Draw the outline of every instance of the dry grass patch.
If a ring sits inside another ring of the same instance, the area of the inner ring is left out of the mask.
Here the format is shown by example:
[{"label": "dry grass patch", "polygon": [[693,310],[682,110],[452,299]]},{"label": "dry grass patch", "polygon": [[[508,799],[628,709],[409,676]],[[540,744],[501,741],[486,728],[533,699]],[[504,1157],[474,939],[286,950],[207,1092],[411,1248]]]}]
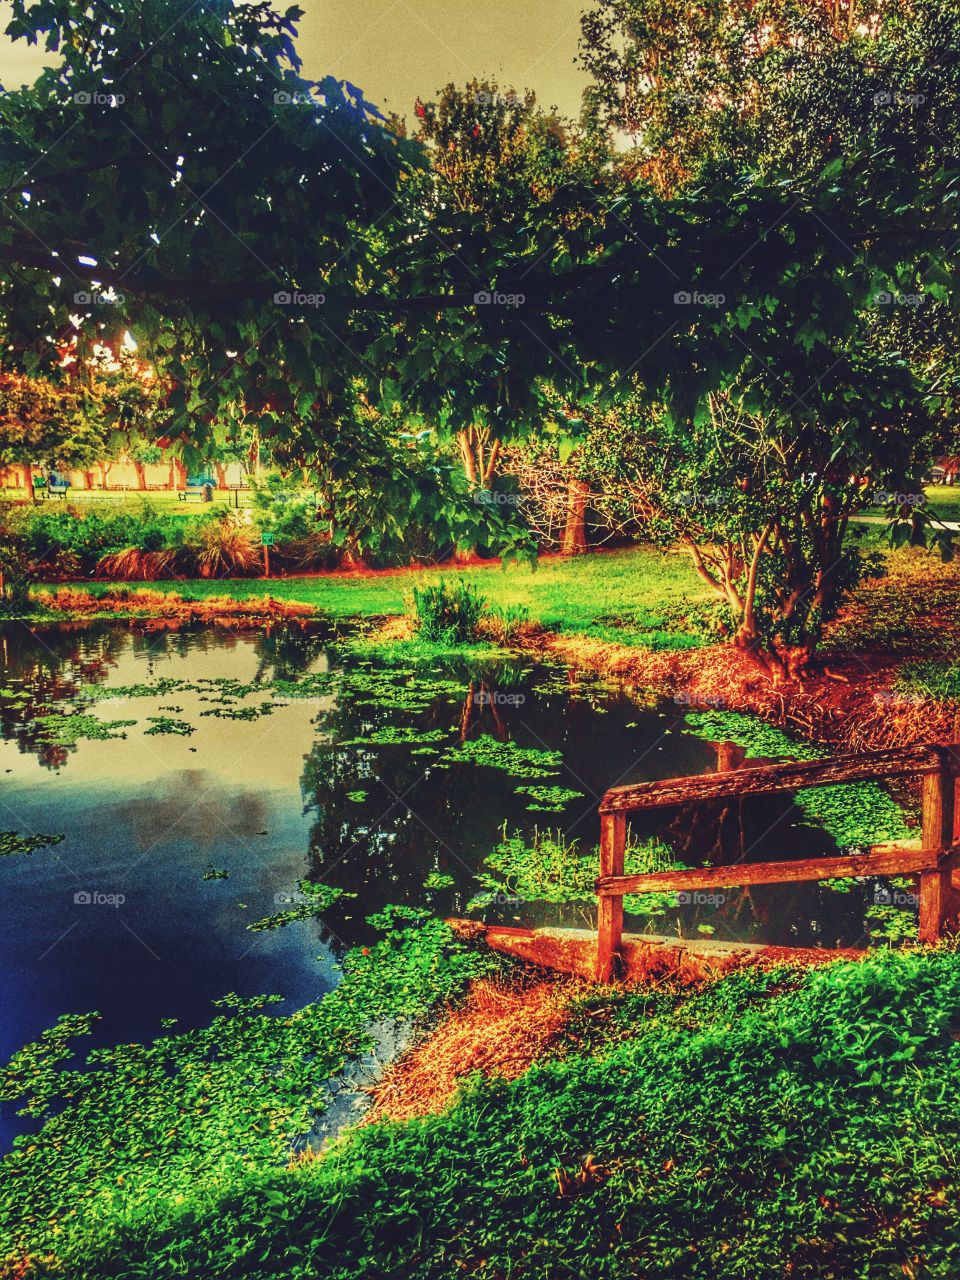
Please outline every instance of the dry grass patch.
[{"label": "dry grass patch", "polygon": [[456,1097],[463,1081],[477,1072],[510,1080],[522,1076],[559,1038],[567,1022],[566,1008],[571,998],[583,989],[583,983],[556,979],[509,987],[486,979],[473,982],[463,1007],[449,1010],[441,1024],[424,1040],[387,1071],[372,1091],[373,1105],[364,1122],[399,1120],[445,1111]]}]

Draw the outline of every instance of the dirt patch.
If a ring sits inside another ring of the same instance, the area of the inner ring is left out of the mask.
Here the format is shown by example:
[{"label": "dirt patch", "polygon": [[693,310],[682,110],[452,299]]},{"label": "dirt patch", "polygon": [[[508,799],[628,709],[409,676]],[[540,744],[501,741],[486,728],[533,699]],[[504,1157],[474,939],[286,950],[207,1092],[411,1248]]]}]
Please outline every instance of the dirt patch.
[{"label": "dirt patch", "polygon": [[558,1039],[567,1022],[566,1007],[572,995],[582,988],[580,983],[556,979],[509,987],[485,980],[473,982],[463,1007],[448,1011],[442,1023],[421,1043],[388,1070],[372,1091],[373,1103],[363,1122],[368,1123],[386,1119],[397,1120],[442,1112],[452,1103],[462,1083],[475,1072],[512,1080],[523,1074]]}]

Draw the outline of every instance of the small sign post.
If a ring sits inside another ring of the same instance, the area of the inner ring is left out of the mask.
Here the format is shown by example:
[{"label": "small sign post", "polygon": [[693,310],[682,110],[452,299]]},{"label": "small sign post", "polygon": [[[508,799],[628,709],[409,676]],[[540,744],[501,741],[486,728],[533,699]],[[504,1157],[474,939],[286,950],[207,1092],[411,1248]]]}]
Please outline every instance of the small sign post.
[{"label": "small sign post", "polygon": [[275,536],[273,532],[262,531],[261,534],[261,540],[263,552],[264,577],[269,579],[270,573],[270,568],[269,549],[275,542]]}]

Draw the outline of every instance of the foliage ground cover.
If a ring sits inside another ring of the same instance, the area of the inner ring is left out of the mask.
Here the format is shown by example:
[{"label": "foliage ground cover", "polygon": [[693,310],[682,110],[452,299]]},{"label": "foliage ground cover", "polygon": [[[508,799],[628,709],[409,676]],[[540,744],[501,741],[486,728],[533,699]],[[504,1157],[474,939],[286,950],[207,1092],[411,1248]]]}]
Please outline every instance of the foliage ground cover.
[{"label": "foliage ground cover", "polygon": [[[382,1278],[427,1280],[458,1273],[523,1280],[562,1275],[592,1277],[685,1275],[693,1280],[834,1280],[953,1276],[959,1260],[960,1048],[953,1031],[960,1016],[960,963],[952,950],[877,953],[860,963],[838,962],[807,974],[793,969],[743,970],[691,994],[676,989],[596,991],[573,1006],[563,1049],[513,1082],[478,1080],[447,1113],[401,1123],[378,1123],[351,1132],[323,1157],[292,1169],[253,1170],[211,1210],[187,1185],[182,1205],[112,1216],[70,1256],[74,1274],[131,1278],[204,1276]],[[39,1260],[26,1275],[52,1274]]]},{"label": "foliage ground cover", "polygon": [[[901,808],[878,783],[865,782],[829,787],[816,787],[796,792],[796,804],[811,821],[827,830],[839,846],[856,848],[886,840],[907,839],[913,834],[906,824]],[[734,712],[691,712],[686,718],[686,727],[692,732],[713,741],[729,741],[745,748],[750,756],[774,759],[812,760],[826,758],[830,753],[826,749],[791,737],[774,727],[747,715]]]},{"label": "foliage ground cover", "polygon": [[[437,1003],[455,998],[469,980],[497,967],[494,958],[469,949],[440,921],[409,908],[393,908],[372,920],[385,934],[378,944],[346,953],[340,985],[319,1000],[289,1015],[270,1011],[279,995],[245,999],[231,994],[216,1002],[222,1010],[207,1027],[181,1030],[170,1028],[151,1044],[123,1044],[77,1059],[75,1039],[88,1033],[97,1015],[66,1016],[8,1063],[0,1079],[0,1095],[38,1123],[39,1131],[17,1139],[13,1152],[4,1158],[0,1212],[0,1258],[16,1261],[28,1255],[52,1259],[70,1254],[81,1237],[96,1234],[100,1223],[177,1211],[178,1207],[207,1205],[243,1179],[286,1166],[294,1146],[302,1146],[327,1101],[327,1083],[353,1055],[372,1047],[371,1026],[377,1018],[422,1017]],[[332,901],[329,886],[309,886],[300,907],[251,928],[266,929],[322,912]]]}]

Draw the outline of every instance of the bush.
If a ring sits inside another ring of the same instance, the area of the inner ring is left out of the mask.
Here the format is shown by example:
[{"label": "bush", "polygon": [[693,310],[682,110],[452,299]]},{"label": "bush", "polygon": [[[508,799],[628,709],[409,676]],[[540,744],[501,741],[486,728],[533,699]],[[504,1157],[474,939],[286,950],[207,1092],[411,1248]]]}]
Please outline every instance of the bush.
[{"label": "bush", "polygon": [[200,523],[194,530],[189,543],[188,552],[202,578],[224,577],[251,573],[261,566],[261,553],[250,526],[244,523],[241,513],[228,512],[214,514]]},{"label": "bush", "polygon": [[479,622],[485,608],[484,598],[462,580],[455,587],[449,587],[442,578],[436,585],[413,589],[414,624],[421,638],[433,643],[449,645],[468,643],[477,639]]},{"label": "bush", "polygon": [[[139,566],[129,553],[134,550],[141,553],[178,552],[184,541],[184,522],[181,518],[158,513],[145,502],[141,511],[84,511],[68,505],[54,511],[30,512],[21,518],[18,526],[32,560],[49,575],[58,576],[99,571],[133,578],[160,576],[160,571],[148,561]],[[126,560],[120,560],[115,572],[103,565],[105,558],[126,552]]]},{"label": "bush", "polygon": [[126,580],[153,581],[165,576],[173,576],[176,563],[177,553],[175,549],[143,550],[138,547],[127,547],[122,550],[109,553],[101,558],[97,565],[97,575],[111,579]]}]

